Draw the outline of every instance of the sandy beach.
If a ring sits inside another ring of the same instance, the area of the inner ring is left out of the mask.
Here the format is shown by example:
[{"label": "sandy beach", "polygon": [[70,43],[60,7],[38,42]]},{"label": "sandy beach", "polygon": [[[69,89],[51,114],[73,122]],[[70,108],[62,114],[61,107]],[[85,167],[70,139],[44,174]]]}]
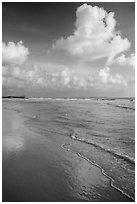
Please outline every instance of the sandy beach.
[{"label": "sandy beach", "polygon": [[101,169],[94,165],[85,158],[76,153],[69,148],[70,143],[73,140],[69,137],[66,137],[58,132],[54,132],[55,127],[52,127],[52,123],[47,122],[49,119],[53,121],[54,115],[51,114],[49,108],[52,110],[58,108],[47,102],[47,113],[44,123],[41,116],[36,116],[37,111],[41,112],[37,107],[41,107],[41,111],[44,106],[40,104],[35,105],[25,102],[3,101],[3,113],[2,118],[3,133],[2,174],[2,189],[2,201],[19,202],[38,202],[56,201],[60,202],[65,201],[107,201],[132,201],[132,200],[110,185],[111,181],[109,177],[103,175]]},{"label": "sandy beach", "polygon": [[109,2],[105,1],[71,2],[42,1],[38,2],[32,1],[13,2],[3,1],[2,6],[2,202],[135,202],[135,1]]}]

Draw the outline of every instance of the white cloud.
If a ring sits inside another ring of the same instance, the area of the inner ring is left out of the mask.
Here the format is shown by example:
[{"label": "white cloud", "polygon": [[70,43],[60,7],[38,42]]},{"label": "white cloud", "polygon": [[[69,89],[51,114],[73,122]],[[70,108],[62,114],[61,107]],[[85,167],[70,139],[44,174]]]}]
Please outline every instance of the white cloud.
[{"label": "white cloud", "polygon": [[8,42],[6,45],[6,43],[2,43],[2,59],[3,63],[10,64],[23,64],[29,54],[28,48],[27,48],[24,46],[22,41],[21,41],[17,43],[12,42]]},{"label": "white cloud", "polygon": [[3,76],[3,83],[4,87],[12,87],[12,86],[16,87],[23,86],[28,89],[30,88],[53,87],[53,84],[55,88],[56,86],[56,79],[57,79],[59,74],[55,72],[51,72],[51,73],[45,69],[42,69],[42,68],[35,65],[36,66],[26,66],[28,65],[23,66],[9,65],[10,64],[3,66],[2,72]]},{"label": "white cloud", "polygon": [[6,66],[2,66],[2,75],[6,75],[8,72],[8,67]]},{"label": "white cloud", "polygon": [[80,73],[75,70],[66,69],[61,72],[61,80],[62,84],[59,84],[63,86],[63,87],[81,89],[79,88],[85,89],[93,87],[96,88],[111,88],[117,86],[115,85],[125,86],[127,85],[127,81],[126,80],[123,76],[118,73],[117,73],[114,75],[113,76],[110,72],[110,68],[109,67],[105,67],[94,73],[92,71],[88,72],[83,73],[85,74]]},{"label": "white cloud", "polygon": [[[8,65],[3,67],[3,86],[9,88],[13,87],[31,89],[43,88],[48,89],[60,89],[64,88],[83,89],[89,89],[92,87],[101,89],[105,87],[106,89],[110,87],[118,85],[125,86],[126,84],[126,80],[121,75],[117,73],[117,74],[112,76],[110,72],[110,68],[108,67],[103,68],[98,71],[97,69],[96,71],[90,70],[85,70],[79,71],[79,69],[70,69],[70,67],[66,68],[67,67],[62,68],[62,70],[58,71],[53,71],[53,70],[50,72],[44,68],[36,66],[18,66],[12,65],[10,66]],[[49,66],[52,67],[52,64]],[[53,64],[54,68],[55,64]]]},{"label": "white cloud", "polygon": [[113,77],[110,73],[110,68],[108,67],[106,67],[102,69],[99,71],[99,78],[98,82],[102,84],[123,84],[125,87],[127,84],[127,83],[123,76],[118,73],[116,73]]},{"label": "white cloud", "polygon": [[7,88],[14,88],[12,87],[17,88],[23,88],[25,85],[23,80],[19,80],[18,78],[14,78],[11,76],[4,77],[3,75],[2,80],[3,86]]},{"label": "white cloud", "polygon": [[78,8],[76,12],[76,22],[75,24],[76,28],[73,34],[65,39],[63,37],[57,40],[53,45],[53,49],[60,50],[64,50],[68,51],[71,55],[76,56],[85,57],[89,59],[87,60],[93,60],[105,57],[107,57],[108,62],[111,62],[116,55],[126,50],[130,47],[130,42],[125,38],[123,39],[120,34],[120,33],[115,30],[116,21],[114,17],[114,13],[112,12],[108,13],[102,8],[96,7],[98,6],[93,7],[90,5],[84,4]]},{"label": "white cloud", "polygon": [[110,75],[109,70],[110,72],[109,67],[107,67],[105,68],[100,70],[99,72],[99,76],[101,80],[102,83],[107,83]]},{"label": "white cloud", "polygon": [[21,73],[21,71],[19,67],[14,67],[13,70],[13,76],[18,77],[20,77]]},{"label": "white cloud", "polygon": [[61,74],[62,82],[64,86],[68,86],[69,88],[71,80],[72,79],[73,71],[68,70],[70,69],[66,69],[62,71]]},{"label": "white cloud", "polygon": [[120,54],[122,55],[118,57],[111,63],[116,63],[122,66],[130,66],[135,67],[135,54],[131,54],[131,56],[130,57],[126,57],[125,54]]}]

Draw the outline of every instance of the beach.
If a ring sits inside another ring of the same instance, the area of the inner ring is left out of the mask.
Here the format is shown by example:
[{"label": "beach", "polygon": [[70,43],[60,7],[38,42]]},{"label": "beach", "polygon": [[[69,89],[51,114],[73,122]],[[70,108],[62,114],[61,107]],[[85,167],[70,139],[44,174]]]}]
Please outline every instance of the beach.
[{"label": "beach", "polygon": [[13,100],[3,100],[2,105],[2,197],[2,202],[9,202],[73,202],[89,201],[94,202],[134,202],[135,194],[134,184],[135,180],[134,166],[135,166],[134,156],[135,116],[134,102],[128,99],[108,100],[60,100],[51,99],[47,100],[34,99],[26,100]]}]

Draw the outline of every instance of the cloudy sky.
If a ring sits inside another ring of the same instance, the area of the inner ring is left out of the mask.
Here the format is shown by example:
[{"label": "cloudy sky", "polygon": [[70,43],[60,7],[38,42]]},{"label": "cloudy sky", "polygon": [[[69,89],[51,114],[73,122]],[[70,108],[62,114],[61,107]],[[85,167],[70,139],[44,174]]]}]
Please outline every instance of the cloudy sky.
[{"label": "cloudy sky", "polygon": [[135,27],[135,7],[134,3],[118,3],[107,2],[101,3],[74,3],[59,3],[55,2],[47,3],[8,3],[4,2],[2,6],[2,36],[3,40],[2,49],[2,66],[3,95],[24,95],[30,97],[56,97],[109,96],[123,97],[134,96],[135,86]]}]

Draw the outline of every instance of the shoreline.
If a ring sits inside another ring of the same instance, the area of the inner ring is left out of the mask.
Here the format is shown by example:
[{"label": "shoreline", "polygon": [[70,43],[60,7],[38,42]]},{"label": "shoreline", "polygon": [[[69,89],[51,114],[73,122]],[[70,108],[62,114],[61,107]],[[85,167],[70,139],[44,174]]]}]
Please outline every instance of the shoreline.
[{"label": "shoreline", "polygon": [[[11,134],[10,134],[10,138],[9,142],[7,139],[6,144],[9,145],[6,154],[6,159],[8,162],[8,166],[10,165],[16,172],[19,177],[18,172],[18,168],[22,171],[19,167],[20,163],[23,169],[27,169],[24,171],[28,171],[28,169],[24,166],[25,165],[30,163],[31,161],[31,165],[29,165],[31,171],[33,165],[38,162],[41,167],[42,171],[47,169],[47,166],[43,166],[43,164],[39,163],[37,159],[42,157],[49,163],[53,160],[58,165],[59,171],[65,170],[61,168],[60,162],[60,158],[56,157],[57,161],[53,158],[44,155],[46,154],[51,155],[48,151],[50,150],[54,156],[54,154],[56,154],[62,157],[61,152],[63,147],[58,148],[57,142],[50,141],[48,137],[46,137],[46,138],[37,134],[38,133],[35,134],[33,130],[29,129],[25,124],[25,123],[28,119],[26,121],[26,119],[23,112],[21,110],[20,113],[24,115],[19,115],[19,109],[20,108],[16,107],[16,110],[14,110],[13,106],[17,106],[15,103],[9,111],[8,109],[4,110],[8,113],[3,113],[3,118],[5,114],[9,114],[8,115],[7,119],[11,121],[10,122],[5,121],[4,124],[9,124],[8,128],[10,127],[11,129],[10,123],[14,126],[15,130],[14,128],[12,139],[17,140],[13,142],[11,139]],[[73,160],[78,164],[76,165],[82,165],[82,163],[88,162],[86,157],[86,159],[85,160],[84,156],[78,155],[80,153],[73,153],[80,157],[85,161],[81,161],[81,159],[77,158],[73,155],[69,156],[67,152],[65,151],[65,159],[72,163],[71,158],[72,156],[76,159]],[[110,178],[108,178],[107,174],[103,174],[101,170],[100,174],[99,172],[101,169],[100,167],[90,162],[90,166],[94,166],[95,170],[93,171],[96,176],[96,182],[98,181],[98,177],[100,177],[104,176],[108,179],[110,180]],[[52,166],[48,167],[49,171],[51,171],[53,175],[57,173],[58,171],[54,165],[50,165]],[[11,158],[11,154],[13,153],[16,152],[16,154],[12,159],[16,164],[16,165],[12,167]],[[41,183],[41,175],[39,175],[38,167],[37,166],[37,171],[33,174],[38,175]],[[10,176],[10,170],[6,169],[7,173],[7,175],[11,177],[12,173]],[[27,160],[27,163],[25,159],[22,161],[22,154],[24,159],[24,156]],[[43,196],[43,200],[44,200],[44,196],[42,192],[38,192]],[[3,148],[3,159],[5,154],[4,151],[5,151]],[[45,177],[49,177],[49,173],[47,170],[47,176]],[[50,182],[54,183],[55,181],[51,179]],[[75,198],[70,198],[70,201],[74,199],[75,202]],[[14,133],[16,132],[18,135],[19,131],[20,133],[18,136]],[[41,140],[38,140],[37,136],[39,136]],[[61,141],[63,136],[59,136],[62,138],[58,139]],[[63,186],[65,181],[61,181]],[[43,138],[46,142],[47,143],[43,143]],[[32,119],[28,118],[31,120],[35,119],[32,116]],[[32,178],[31,182],[35,183]],[[111,188],[115,188],[112,186],[108,187]],[[39,148],[40,146],[42,149],[41,151]],[[76,167],[73,166],[74,171]],[[57,182],[61,182],[58,179],[57,180]],[[6,135],[7,134],[8,130],[6,130]],[[72,173],[74,174],[73,170],[72,168]],[[122,194],[118,189],[115,190],[117,190]],[[27,180],[26,183],[27,181],[30,186],[30,184]],[[124,194],[123,196],[128,196]],[[4,167],[4,169],[7,168],[7,167]],[[3,137],[5,137],[4,135],[3,133]],[[34,152],[34,150],[36,151],[38,152]],[[24,161],[24,165],[22,163]],[[24,176],[25,176],[23,172],[22,172]],[[69,190],[65,189],[67,190],[65,193]],[[66,197],[68,196],[66,193]],[[89,166],[88,164],[85,165]],[[18,185],[20,185],[19,182]],[[38,153],[39,155],[36,154]],[[85,181],[88,182],[90,181]]]},{"label": "shoreline", "polygon": [[135,201],[135,199],[131,196],[129,195],[125,192],[119,188],[117,187],[113,184],[114,182],[113,178],[112,178],[108,175],[106,174],[103,168],[96,163],[94,163],[90,160],[84,156],[82,155],[78,152],[74,152],[74,151],[70,149],[65,147],[65,144],[63,144],[60,146],[64,149],[67,149],[67,151],[71,152],[77,155],[82,158],[88,162],[92,165],[100,169],[102,174],[103,175],[110,180],[110,187],[111,187],[115,189],[124,195],[128,198],[132,200],[134,203]]}]

